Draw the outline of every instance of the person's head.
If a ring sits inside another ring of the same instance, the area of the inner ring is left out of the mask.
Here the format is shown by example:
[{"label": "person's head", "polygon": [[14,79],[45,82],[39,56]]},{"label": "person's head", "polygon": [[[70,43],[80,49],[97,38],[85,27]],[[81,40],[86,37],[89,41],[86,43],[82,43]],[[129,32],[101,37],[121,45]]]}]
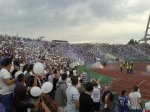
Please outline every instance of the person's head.
[{"label": "person's head", "polygon": [[29,65],[27,64],[26,63],[23,67],[22,72],[26,71],[28,69]]},{"label": "person's head", "polygon": [[10,69],[12,65],[12,59],[10,58],[4,58],[1,63],[2,67],[4,67],[8,69]]},{"label": "person's head", "polygon": [[110,84],[106,86],[105,89],[106,90],[110,90],[111,89],[111,85]]},{"label": "person's head", "polygon": [[67,75],[68,74],[64,73],[61,75],[61,78],[64,82],[67,78]]},{"label": "person's head", "polygon": [[72,75],[71,80],[72,85],[76,86],[77,84],[78,86],[78,76],[73,76]]},{"label": "person's head", "polygon": [[136,86],[134,86],[133,91],[136,92],[140,89]]},{"label": "person's head", "polygon": [[57,74],[58,73],[56,69],[52,72],[55,74]]},{"label": "person's head", "polygon": [[33,66],[35,65],[31,64],[30,64],[27,69],[28,73],[32,71],[33,70]]},{"label": "person's head", "polygon": [[127,91],[126,90],[122,90],[121,93],[122,96],[127,96]]},{"label": "person's head", "polygon": [[94,87],[97,87],[98,86],[97,82],[94,81],[92,82]]},{"label": "person's head", "polygon": [[27,87],[33,87],[34,81],[34,76],[30,75],[27,81],[26,82]]},{"label": "person's head", "polygon": [[91,82],[87,82],[85,86],[86,91],[88,92],[92,92],[93,90],[93,83]]},{"label": "person's head", "polygon": [[23,85],[25,81],[25,77],[24,74],[19,74],[17,78],[17,80],[19,83],[23,83]]},{"label": "person's head", "polygon": [[81,85],[83,83],[83,79],[80,79],[79,82]]},{"label": "person's head", "polygon": [[20,64],[19,60],[14,60],[13,62],[15,67],[18,67],[19,69]]},{"label": "person's head", "polygon": [[26,98],[27,91],[26,87],[18,86],[15,90],[14,100],[14,104],[17,105],[21,102]]}]

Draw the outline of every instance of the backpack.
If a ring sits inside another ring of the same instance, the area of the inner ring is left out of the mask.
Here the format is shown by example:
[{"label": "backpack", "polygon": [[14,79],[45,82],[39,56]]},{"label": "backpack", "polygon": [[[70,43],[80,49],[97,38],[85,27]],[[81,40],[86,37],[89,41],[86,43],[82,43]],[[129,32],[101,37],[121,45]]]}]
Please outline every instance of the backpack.
[{"label": "backpack", "polygon": [[[110,111],[112,110],[112,105],[111,105],[114,99],[114,95],[110,92],[112,91],[107,90],[103,93],[102,98],[102,106],[101,111],[104,112],[116,112],[114,111]],[[109,97],[111,104],[110,103],[111,107],[111,108],[107,109],[109,108],[104,109],[104,103],[105,97],[109,94],[110,94]]]},{"label": "backpack", "polygon": [[120,103],[116,101],[113,101],[112,104],[111,112],[124,112],[121,107]]},{"label": "backpack", "polygon": [[113,101],[114,100],[114,96],[111,91],[108,90],[104,92],[102,96],[102,102],[104,102],[105,98],[105,97],[109,92],[110,96],[110,101]]},{"label": "backpack", "polygon": [[[46,112],[44,111],[46,108],[47,112],[59,112],[58,111],[56,104],[52,98],[50,98],[47,94],[43,96],[41,96],[40,101],[40,105],[39,112]],[[44,104],[44,107],[41,106]],[[48,110],[49,110],[50,111],[48,111]]]}]

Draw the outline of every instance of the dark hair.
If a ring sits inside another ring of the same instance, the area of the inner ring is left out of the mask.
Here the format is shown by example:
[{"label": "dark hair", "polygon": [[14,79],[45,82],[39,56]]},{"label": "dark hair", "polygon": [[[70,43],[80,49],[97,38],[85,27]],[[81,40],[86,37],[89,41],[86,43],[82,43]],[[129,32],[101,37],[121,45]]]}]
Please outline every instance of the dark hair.
[{"label": "dark hair", "polygon": [[[26,86],[29,87],[33,87],[34,85],[33,86],[34,82],[34,79],[35,77],[31,75],[26,79]],[[40,87],[38,80],[37,82],[37,86]]]},{"label": "dark hair", "polygon": [[61,76],[62,81],[63,80],[66,80],[67,78],[67,74],[65,73],[64,72]]},{"label": "dark hair", "polygon": [[95,81],[91,83],[93,83],[93,86],[98,86],[98,85]]},{"label": "dark hair", "polygon": [[1,63],[2,66],[5,67],[6,67],[12,63],[12,59],[10,58],[4,58]]},{"label": "dark hair", "polygon": [[55,69],[53,73],[56,74],[57,74],[57,70]]},{"label": "dark hair", "polygon": [[86,87],[86,91],[90,92],[91,91],[93,90],[93,83],[91,82],[87,82],[85,86]]},{"label": "dark hair", "polygon": [[26,86],[28,87],[32,87],[34,83],[34,76],[29,76],[26,81]]},{"label": "dark hair", "polygon": [[26,71],[29,66],[30,65],[26,64],[23,66],[22,72]]},{"label": "dark hair", "polygon": [[105,100],[105,96],[108,94],[111,94],[109,95],[110,97],[110,101],[113,101],[114,99],[114,95],[110,92],[112,91],[107,90],[103,93],[102,98],[102,102],[106,101]]},{"label": "dark hair", "polygon": [[25,78],[24,74],[19,74],[17,78],[18,82],[20,82],[24,80]]},{"label": "dark hair", "polygon": [[15,73],[19,70],[14,69],[11,73],[12,77],[14,78],[15,77]]},{"label": "dark hair", "polygon": [[71,80],[72,85],[77,85],[78,83],[78,76],[73,76],[72,75]]},{"label": "dark hair", "polygon": [[20,64],[19,60],[14,60],[13,62],[15,66],[19,67],[20,65]]},{"label": "dark hair", "polygon": [[16,86],[14,97],[14,105],[16,106],[22,102],[22,100],[23,102],[26,97],[26,93],[27,91],[26,87],[22,86],[18,86],[17,88]]},{"label": "dark hair", "polygon": [[28,73],[32,70],[33,70],[33,66],[35,65],[31,64],[30,64],[27,69]]},{"label": "dark hair", "polygon": [[83,83],[83,79],[78,80],[81,82],[79,83]]},{"label": "dark hair", "polygon": [[135,91],[133,92],[137,92],[139,88],[136,86],[134,86],[133,90]]},{"label": "dark hair", "polygon": [[122,94],[124,96],[127,91],[126,90],[122,90],[121,92],[121,96]]}]

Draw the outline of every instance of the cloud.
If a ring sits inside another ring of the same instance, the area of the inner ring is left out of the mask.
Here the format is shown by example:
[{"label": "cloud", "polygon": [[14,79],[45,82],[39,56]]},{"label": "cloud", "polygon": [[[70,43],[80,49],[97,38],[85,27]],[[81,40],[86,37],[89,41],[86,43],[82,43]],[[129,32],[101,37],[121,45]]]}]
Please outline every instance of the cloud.
[{"label": "cloud", "polygon": [[68,40],[74,42],[82,41],[82,42],[86,41],[95,42],[121,42],[125,43],[132,37],[138,39],[140,39],[144,33],[148,16],[150,12],[149,6],[150,2],[149,0],[90,0],[6,0],[0,0],[0,16],[1,14],[0,23],[0,28],[0,32],[6,34],[14,35],[18,33],[22,36],[33,37],[31,38],[36,38],[40,36],[45,36],[47,40],[59,39]]}]

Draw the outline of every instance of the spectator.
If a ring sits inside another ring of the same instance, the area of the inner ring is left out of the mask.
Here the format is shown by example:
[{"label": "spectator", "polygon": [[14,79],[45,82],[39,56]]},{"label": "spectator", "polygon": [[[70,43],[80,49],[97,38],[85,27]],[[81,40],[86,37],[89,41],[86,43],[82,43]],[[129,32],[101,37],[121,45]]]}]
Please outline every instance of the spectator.
[{"label": "spectator", "polygon": [[78,77],[77,76],[73,76],[72,75],[71,80],[72,85],[68,87],[66,91],[67,99],[67,112],[78,112],[79,110],[79,95],[80,95],[77,89],[78,81]]},{"label": "spectator", "polygon": [[105,91],[104,92],[102,96],[102,102],[104,106],[104,110],[107,112],[111,112],[112,110],[112,102],[114,99],[114,97],[111,91],[110,90],[110,86],[107,86]]},{"label": "spectator", "polygon": [[142,112],[141,105],[140,106],[141,100],[141,95],[139,91],[139,89],[136,85],[133,89],[134,89],[133,92],[132,91],[129,95],[129,97],[131,104],[131,112]]},{"label": "spectator", "polygon": [[59,75],[57,70],[54,70],[54,76],[52,80],[53,80],[52,83],[53,81],[52,85],[53,83],[53,88],[51,92],[51,98],[54,99],[55,99],[55,94],[57,86],[57,84],[59,80]]},{"label": "spectator", "polygon": [[66,83],[67,75],[66,73],[63,73],[61,77],[61,81],[59,82],[58,82],[57,86],[58,84],[55,97],[56,105],[58,106],[59,112],[65,112],[67,103],[66,93],[67,85]]},{"label": "spectator", "polygon": [[14,79],[12,79],[12,77],[9,71],[10,67],[11,69],[12,59],[8,58],[4,58],[6,59],[3,59],[2,63],[0,64],[2,64],[2,68],[0,72],[0,87],[1,85],[0,94],[0,101],[4,107],[5,108],[5,112],[12,112],[12,108],[13,96],[13,87],[14,89],[13,85],[16,80],[16,78]]},{"label": "spectator", "polygon": [[0,102],[0,112],[5,112],[5,110],[2,104]]},{"label": "spectator", "polygon": [[35,104],[28,103],[30,102],[26,99],[28,99],[27,94],[27,88],[24,86],[25,80],[24,74],[19,74],[17,78],[18,82],[19,83],[15,89],[14,96],[14,104],[16,111],[17,112],[27,112],[27,108],[31,108],[38,107],[38,103],[40,102],[36,102]]},{"label": "spectator", "polygon": [[94,88],[93,86],[93,91],[91,97],[93,99],[94,105],[94,111],[99,112],[100,110],[100,87],[101,89],[99,82],[99,80],[93,79],[93,81],[92,81]]},{"label": "spectator", "polygon": [[86,73],[84,71],[83,74],[82,72],[80,76],[84,85],[87,83],[88,77]]},{"label": "spectator", "polygon": [[127,95],[127,91],[126,90],[122,90],[121,92],[121,96],[119,98],[119,104],[120,102],[122,112],[129,112],[128,101]]},{"label": "spectator", "polygon": [[25,74],[25,81],[27,85],[28,83],[29,77],[32,76],[33,76],[33,64],[30,64],[29,66],[28,64],[27,71]]},{"label": "spectator", "polygon": [[86,88],[85,92],[81,93],[80,98],[79,96],[80,107],[79,111],[82,112],[95,112],[94,109],[93,105],[94,107],[93,101],[91,97],[91,95],[93,91],[93,83],[92,82],[87,82],[86,85],[85,89]]}]

